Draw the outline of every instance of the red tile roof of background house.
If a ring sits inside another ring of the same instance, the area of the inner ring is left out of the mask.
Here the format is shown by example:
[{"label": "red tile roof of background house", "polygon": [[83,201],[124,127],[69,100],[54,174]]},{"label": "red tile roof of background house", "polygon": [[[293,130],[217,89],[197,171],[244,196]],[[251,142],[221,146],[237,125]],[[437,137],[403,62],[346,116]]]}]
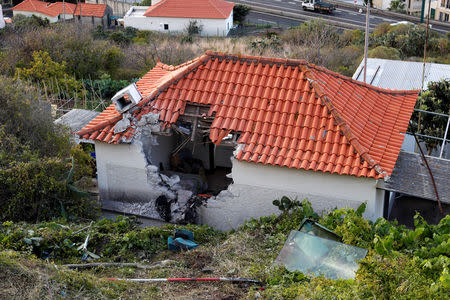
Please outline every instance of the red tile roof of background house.
[{"label": "red tile roof of background house", "polygon": [[229,17],[234,7],[234,3],[221,0],[192,0],[188,1],[184,0],[162,0],[162,1],[148,8],[144,15],[148,17],[163,17],[186,18],[196,18],[219,19],[225,19]]},{"label": "red tile roof of background house", "polygon": [[[76,5],[71,3],[67,3],[59,2],[52,3],[34,0],[26,0],[13,7],[13,10],[18,11],[23,11],[36,12],[44,14],[53,17],[57,16],[64,13],[69,14],[80,15],[80,4]],[[107,6],[106,4],[97,4],[81,3],[81,15],[86,16],[103,17]],[[64,9],[64,3],[65,5],[65,12]]]},{"label": "red tile roof of background house", "polygon": [[101,18],[104,16],[107,5],[105,4],[98,4],[84,3],[80,3],[82,4],[77,4],[74,14],[76,16],[80,15],[80,5],[81,7],[81,16],[84,16],[89,17],[89,16]]},{"label": "red tile roof of background house", "polygon": [[[187,103],[198,103],[210,106],[209,115],[214,116],[209,138],[217,144],[232,131],[241,134],[237,142],[241,145],[236,154],[237,160],[302,169],[365,177],[379,178],[391,174],[395,164],[417,97],[419,91],[398,91],[381,89],[352,79],[301,60],[295,60],[233,55],[207,51],[205,55],[177,67],[169,66],[159,63],[136,84],[144,98],[133,113],[136,121],[143,115],[152,112],[159,113],[159,119],[166,127],[177,122],[178,117],[183,114]],[[77,134],[83,139],[111,143],[131,142],[135,130],[131,127],[121,133],[114,134],[115,123],[123,117],[111,105]]]},{"label": "red tile roof of background house", "polygon": [[51,4],[52,9],[56,10],[59,14],[63,14],[64,13],[69,14],[73,14],[74,10],[75,12],[76,4],[64,2],[56,2]]},{"label": "red tile roof of background house", "polygon": [[58,16],[60,14],[58,10],[49,3],[41,1],[33,0],[25,0],[12,8],[14,12],[15,11],[23,11],[36,12],[44,14],[49,16],[54,17]]}]

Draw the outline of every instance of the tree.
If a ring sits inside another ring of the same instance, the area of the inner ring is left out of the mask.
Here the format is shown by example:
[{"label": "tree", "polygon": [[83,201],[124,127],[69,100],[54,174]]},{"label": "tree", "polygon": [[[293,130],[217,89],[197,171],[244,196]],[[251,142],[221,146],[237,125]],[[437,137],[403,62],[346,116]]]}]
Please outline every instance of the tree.
[{"label": "tree", "polygon": [[185,29],[189,37],[190,36],[196,35],[200,34],[203,28],[203,25],[199,24],[200,23],[196,20],[190,20]]},{"label": "tree", "polygon": [[401,0],[392,0],[390,4],[389,10],[391,11],[400,12],[404,13],[405,11],[405,2]]},{"label": "tree", "polygon": [[[449,114],[450,104],[450,80],[442,80],[438,82],[430,82],[428,85],[428,89],[421,94],[418,99],[419,109],[444,114]],[[420,128],[418,128],[418,114],[414,114],[412,118],[412,130],[421,134],[431,136],[439,137],[443,138],[447,122],[447,118],[441,116],[424,113],[421,113],[420,122]],[[438,140],[421,137],[417,137],[422,141],[424,141],[429,154],[441,144],[442,142]]]},{"label": "tree", "polygon": [[234,23],[238,24],[242,24],[249,13],[251,9],[250,7],[242,4],[235,4],[234,8],[233,9],[233,13]]},{"label": "tree", "polygon": [[400,58],[400,51],[391,47],[379,46],[375,48],[368,51],[368,57],[373,58],[390,59],[395,60],[399,60]]},{"label": "tree", "polygon": [[[35,221],[67,215],[89,217],[96,215],[95,204],[86,198],[75,197],[76,188],[71,184],[90,172],[88,155],[79,148],[73,146],[65,130],[54,124],[48,104],[43,101],[39,90],[20,81],[0,76],[0,140],[0,208],[0,221],[13,220]],[[67,161],[71,156],[75,159]]]},{"label": "tree", "polygon": [[48,53],[44,51],[35,51],[33,54],[33,60],[29,68],[16,68],[15,77],[17,79],[30,80],[39,84],[45,85],[46,88],[52,93],[58,95],[65,93],[70,97],[75,94],[82,94],[82,85],[74,77],[67,74],[66,72],[66,62],[60,63],[54,62]]}]

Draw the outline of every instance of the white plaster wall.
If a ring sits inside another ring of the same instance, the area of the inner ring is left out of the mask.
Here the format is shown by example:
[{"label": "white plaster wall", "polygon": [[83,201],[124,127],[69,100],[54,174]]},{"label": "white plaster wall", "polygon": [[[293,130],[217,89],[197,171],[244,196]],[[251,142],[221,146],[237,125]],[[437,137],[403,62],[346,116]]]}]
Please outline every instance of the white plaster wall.
[{"label": "white plaster wall", "polygon": [[[391,0],[374,0],[373,3],[374,8],[383,9],[387,10],[390,6]],[[362,5],[361,3],[360,5]]]},{"label": "white plaster wall", "polygon": [[0,29],[4,28],[5,26],[5,22],[3,16],[2,9],[2,5],[0,5]]},{"label": "white plaster wall", "polygon": [[[185,32],[190,21],[198,20],[199,25],[203,25],[201,35],[206,36],[226,36],[233,25],[233,16],[232,12],[227,19],[201,19],[179,18],[156,17],[134,16],[124,16],[124,27],[133,27],[142,30],[150,30],[170,33],[171,32]],[[164,24],[169,24],[169,30],[164,30]]]},{"label": "white plaster wall", "polygon": [[343,176],[326,173],[285,168],[238,161],[233,159],[232,175],[234,183],[214,199],[209,200],[206,208],[202,208],[200,212],[200,221],[222,230],[235,228],[249,219],[280,212],[271,202],[280,198],[284,195],[301,200],[308,198],[316,212],[321,212],[325,210],[330,210],[336,207],[341,208],[345,207],[356,208],[363,202],[367,202],[367,207],[364,217],[374,220],[382,215],[383,207],[383,191],[377,192],[376,185],[376,180],[367,178],[359,178],[352,176]]},{"label": "white plaster wall", "polygon": [[158,197],[161,193],[149,185],[147,181],[146,168],[147,162],[139,144],[121,144],[115,145],[96,142],[95,144],[98,179],[98,184],[101,200],[109,200],[114,201],[122,199],[124,201],[131,200],[144,202],[146,199]]},{"label": "white plaster wall", "polygon": [[[22,15],[29,17],[33,15],[43,18],[44,18],[48,19],[50,23],[54,23],[58,21],[58,16],[54,17],[49,16],[38,12],[20,11],[14,10],[13,12],[13,16]],[[66,15],[66,19],[70,19],[67,17],[70,15]]]}]

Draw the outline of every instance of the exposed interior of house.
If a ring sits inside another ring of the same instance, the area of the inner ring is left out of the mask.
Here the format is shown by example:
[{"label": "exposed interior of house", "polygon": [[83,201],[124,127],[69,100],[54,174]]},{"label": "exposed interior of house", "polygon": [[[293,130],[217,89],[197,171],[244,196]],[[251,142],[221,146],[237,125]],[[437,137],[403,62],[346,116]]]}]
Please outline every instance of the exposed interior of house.
[{"label": "exposed interior of house", "polygon": [[157,165],[162,174],[169,176],[178,175],[180,178],[180,183],[185,189],[190,190],[198,194],[217,195],[220,191],[225,190],[232,181],[230,174],[232,165],[231,158],[236,145],[236,134],[230,134],[224,138],[220,145],[216,145],[212,143],[209,137],[209,132],[214,116],[206,117],[209,107],[205,105],[194,104],[186,106],[186,111],[184,115],[180,117],[177,123],[166,129],[163,134],[168,134],[160,136],[158,140],[161,145],[169,145],[166,149],[170,149],[170,152],[165,152],[169,159],[167,164],[160,160]]}]

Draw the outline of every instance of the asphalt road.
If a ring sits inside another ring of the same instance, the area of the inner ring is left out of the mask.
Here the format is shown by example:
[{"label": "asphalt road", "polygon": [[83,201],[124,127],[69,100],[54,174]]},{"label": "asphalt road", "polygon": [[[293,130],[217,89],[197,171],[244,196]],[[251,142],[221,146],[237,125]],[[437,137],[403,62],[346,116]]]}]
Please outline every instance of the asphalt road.
[{"label": "asphalt road", "polygon": [[[234,2],[238,2],[244,4],[255,5],[271,9],[294,13],[315,18],[321,18],[327,20],[332,20],[344,23],[356,25],[363,27],[365,26],[365,13],[359,13],[358,8],[352,9],[342,7],[338,7],[331,15],[324,15],[319,13],[308,11],[303,11],[301,7],[301,0],[233,0]],[[252,11],[248,17],[248,20],[253,23],[260,24],[271,24],[286,27],[298,25],[301,21],[283,16],[278,16],[275,14],[270,14]],[[396,17],[390,17],[378,15],[370,15],[370,29],[374,28],[379,24],[384,22],[391,23],[395,23],[403,20]],[[448,31],[448,27],[441,27],[434,24],[433,29],[444,33]],[[343,0],[346,2],[354,2],[351,0]]]}]

